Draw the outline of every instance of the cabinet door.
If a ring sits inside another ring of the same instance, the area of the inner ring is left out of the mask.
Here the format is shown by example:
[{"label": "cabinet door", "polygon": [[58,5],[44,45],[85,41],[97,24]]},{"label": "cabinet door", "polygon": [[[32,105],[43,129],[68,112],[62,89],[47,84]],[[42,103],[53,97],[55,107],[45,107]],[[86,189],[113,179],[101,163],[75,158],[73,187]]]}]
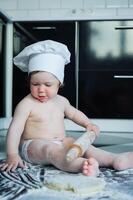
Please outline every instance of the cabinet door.
[{"label": "cabinet door", "polygon": [[133,82],[133,27],[133,21],[92,21],[88,22],[80,22],[79,41],[79,109],[86,113],[89,117],[96,118],[115,118],[119,119],[124,118],[133,118],[133,92],[132,88]]},{"label": "cabinet door", "polygon": [[120,73],[119,71],[113,72],[90,71],[82,71],[81,73],[80,71],[79,86],[79,108],[87,115],[92,118],[105,118],[110,119],[117,118],[117,119],[121,118],[125,119],[126,118],[133,118],[133,92],[132,88],[133,84],[133,79],[129,77],[133,77],[133,73],[128,74],[127,72],[122,72]]},{"label": "cabinet door", "polygon": [[[68,98],[73,105],[75,106],[76,102],[75,85],[75,22],[66,22],[68,21],[62,22],[46,22],[42,21],[44,22],[23,22],[15,23],[15,27],[14,42],[14,56],[20,52],[24,47],[38,41],[48,40],[49,39],[61,42],[67,45],[71,53],[71,63],[66,66],[65,71],[65,75],[64,86],[60,89],[59,93],[64,96]],[[14,68],[14,85],[13,106],[14,108],[19,101],[19,100],[23,98],[29,91],[26,83],[26,78],[25,77],[27,74],[22,73],[20,70],[15,67]],[[25,82],[25,83],[22,86],[21,82]]]}]

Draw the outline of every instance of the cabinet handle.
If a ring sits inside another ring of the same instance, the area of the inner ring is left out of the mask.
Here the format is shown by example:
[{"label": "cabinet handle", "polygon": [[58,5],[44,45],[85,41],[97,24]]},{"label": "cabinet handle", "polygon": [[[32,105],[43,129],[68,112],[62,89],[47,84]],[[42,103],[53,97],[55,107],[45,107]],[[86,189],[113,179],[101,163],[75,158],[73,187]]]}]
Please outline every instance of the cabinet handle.
[{"label": "cabinet handle", "polygon": [[133,75],[114,75],[114,78],[125,78],[130,79],[128,78],[133,78]]},{"label": "cabinet handle", "polygon": [[53,26],[49,27],[51,26],[46,27],[42,27],[36,26],[38,27],[33,27],[34,30],[56,30],[56,27],[51,27]]},{"label": "cabinet handle", "polygon": [[117,26],[116,28],[115,26],[115,30],[120,30],[129,29],[133,29],[133,26]]}]

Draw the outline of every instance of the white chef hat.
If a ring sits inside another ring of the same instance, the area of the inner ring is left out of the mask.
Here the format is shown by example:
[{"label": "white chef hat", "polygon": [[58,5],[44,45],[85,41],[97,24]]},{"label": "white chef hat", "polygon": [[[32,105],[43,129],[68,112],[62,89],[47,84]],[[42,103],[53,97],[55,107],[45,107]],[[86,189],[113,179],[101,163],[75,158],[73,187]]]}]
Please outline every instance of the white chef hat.
[{"label": "white chef hat", "polygon": [[70,55],[71,55],[66,45],[62,44],[62,43],[51,40],[44,40],[46,41],[41,41],[28,46],[21,51],[14,59],[14,64],[23,71],[29,73],[35,71],[44,71],[49,72],[56,76],[57,79],[62,83],[63,83],[64,75],[64,66],[70,62]]}]

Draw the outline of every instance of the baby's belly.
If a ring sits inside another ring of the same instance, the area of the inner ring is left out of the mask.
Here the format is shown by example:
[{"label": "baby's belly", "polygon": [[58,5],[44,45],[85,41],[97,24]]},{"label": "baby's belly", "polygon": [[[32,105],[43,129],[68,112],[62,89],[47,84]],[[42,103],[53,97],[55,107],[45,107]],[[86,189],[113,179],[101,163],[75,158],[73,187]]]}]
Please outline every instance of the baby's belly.
[{"label": "baby's belly", "polygon": [[46,131],[46,130],[42,132],[41,130],[41,133],[38,129],[38,131],[34,132],[36,131],[25,132],[23,133],[22,138],[23,139],[41,139],[39,138],[48,139],[57,139],[55,138],[59,139],[63,139],[65,136],[65,131],[62,131],[62,130],[58,132],[52,132]]}]

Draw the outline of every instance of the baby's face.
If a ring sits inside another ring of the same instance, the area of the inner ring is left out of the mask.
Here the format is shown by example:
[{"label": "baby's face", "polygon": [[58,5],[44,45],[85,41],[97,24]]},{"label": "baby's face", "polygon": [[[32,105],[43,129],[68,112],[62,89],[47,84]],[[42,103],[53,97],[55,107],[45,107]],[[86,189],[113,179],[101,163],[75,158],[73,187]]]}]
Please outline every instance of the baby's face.
[{"label": "baby's face", "polygon": [[30,88],[32,96],[41,102],[46,102],[50,99],[54,98],[57,94],[59,89],[60,82],[59,81],[55,76],[50,73],[46,72],[39,72],[31,75],[30,84]]}]

